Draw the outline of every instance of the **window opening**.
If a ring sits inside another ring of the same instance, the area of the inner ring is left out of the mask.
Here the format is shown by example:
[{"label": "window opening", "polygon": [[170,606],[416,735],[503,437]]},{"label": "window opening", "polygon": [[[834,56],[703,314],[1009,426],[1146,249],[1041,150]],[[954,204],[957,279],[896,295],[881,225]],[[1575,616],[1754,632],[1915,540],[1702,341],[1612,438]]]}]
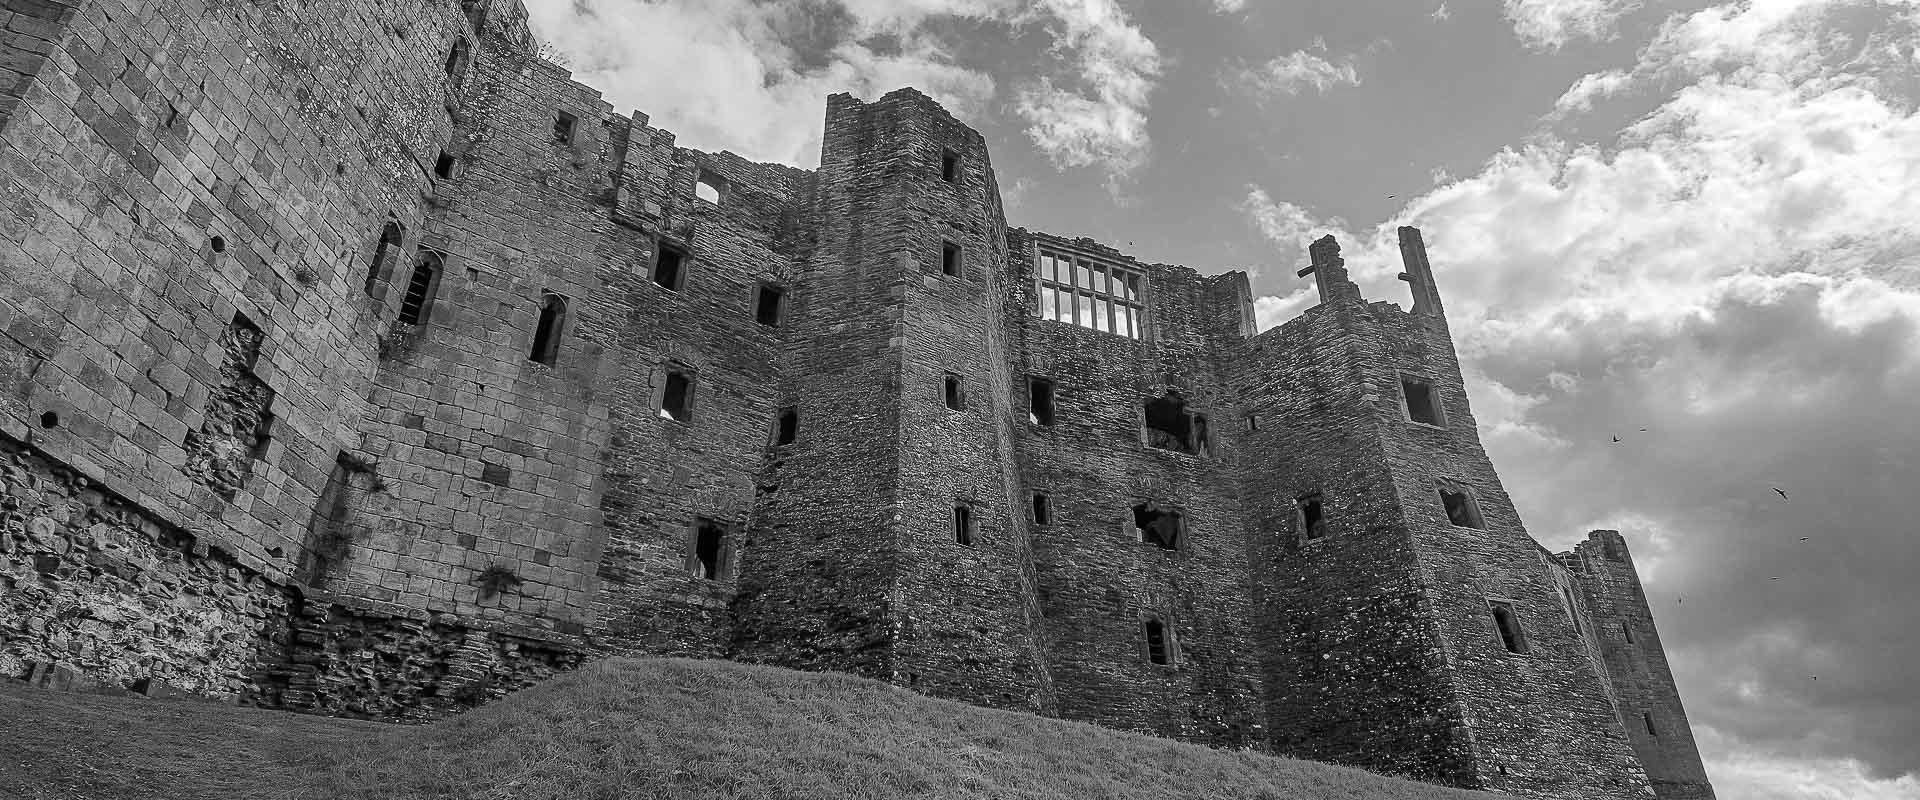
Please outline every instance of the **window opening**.
[{"label": "window opening", "polygon": [[661,416],[676,421],[685,422],[690,421],[694,387],[691,376],[681,369],[671,369],[666,373],[662,397]]},{"label": "window opening", "polygon": [[572,114],[565,111],[558,111],[551,133],[556,144],[568,145],[572,143],[577,125],[577,118]]},{"label": "window opening", "polygon": [[957,504],[954,508],[953,514],[955,539],[958,544],[971,547],[973,543],[974,530],[970,507],[964,504]]},{"label": "window opening", "polygon": [[692,576],[707,580],[715,580],[721,577],[725,568],[725,527],[714,520],[702,518],[696,521],[693,545],[690,561]]},{"label": "window opening", "polygon": [[1463,489],[1453,489],[1441,488],[1439,493],[1449,521],[1453,526],[1476,529],[1484,529],[1484,522],[1471,495]]},{"label": "window opening", "polygon": [[1176,392],[1170,391],[1163,397],[1145,401],[1146,446],[1160,449],[1191,454],[1203,454],[1207,445],[1206,417],[1188,412],[1184,399]]},{"label": "window opening", "polygon": [[962,272],[962,247],[958,244],[949,241],[942,244],[942,269],[944,274],[948,276],[960,276]]},{"label": "window opening", "polygon": [[1033,492],[1032,497],[1032,510],[1034,523],[1038,525],[1048,525],[1052,524],[1050,497],[1042,492]]},{"label": "window opening", "polygon": [[1488,601],[1502,643],[1509,652],[1525,654],[1528,650],[1528,646],[1511,603],[1504,601]]},{"label": "window opening", "polygon": [[383,229],[372,261],[369,266],[365,281],[364,292],[369,295],[373,295],[377,281],[383,277],[390,254],[400,247],[404,234],[403,228],[396,222],[388,222]]},{"label": "window opening", "polygon": [[412,325],[424,325],[429,319],[434,294],[437,289],[439,275],[443,265],[442,255],[431,251],[422,250],[412,273],[400,308],[400,322]]},{"label": "window opening", "polygon": [[1029,376],[1030,423],[1049,427],[1055,423],[1055,395],[1053,382],[1048,379]]},{"label": "window opening", "polygon": [[722,202],[724,183],[722,179],[702,171],[696,179],[695,194],[698,200],[718,205]]},{"label": "window opening", "polygon": [[1147,644],[1148,656],[1150,662],[1157,665],[1168,665],[1171,660],[1171,650],[1164,624],[1159,619],[1149,619],[1144,622],[1144,627]]},{"label": "window opening", "polygon": [[766,284],[761,284],[758,289],[755,302],[755,319],[760,325],[777,326],[782,322],[782,309],[785,291],[782,287]]},{"label": "window opening", "polygon": [[1139,530],[1142,542],[1150,543],[1164,550],[1180,550],[1186,533],[1183,516],[1178,510],[1162,507],[1153,500],[1133,507],[1134,526]]},{"label": "window opening", "polygon": [[1249,414],[1247,418],[1248,430],[1251,431],[1256,431],[1260,429],[1260,421],[1257,414]]},{"label": "window opening", "polygon": [[796,407],[789,406],[780,410],[778,419],[775,445],[786,445],[794,443],[797,438],[798,412]]},{"label": "window opening", "polygon": [[942,152],[941,165],[941,180],[951,183],[957,182],[959,173],[960,157],[957,153],[951,150],[946,150]]},{"label": "window opening", "polygon": [[1322,497],[1317,491],[1300,497],[1296,500],[1300,515],[1299,521],[1306,540],[1311,541],[1325,537],[1328,533]]},{"label": "window opening", "polygon": [[965,410],[965,400],[961,376],[951,373],[946,373],[944,379],[944,400],[947,407],[953,410]]},{"label": "window opening", "polygon": [[436,161],[433,174],[440,179],[452,179],[457,161],[455,157],[449,153],[441,151]]},{"label": "window opening", "polygon": [[1642,718],[1646,732],[1650,736],[1658,737],[1658,732],[1656,728],[1653,716],[1650,711],[1642,711]]},{"label": "window opening", "polygon": [[1424,381],[1403,377],[1402,381],[1403,395],[1405,400],[1407,417],[1410,421],[1437,426],[1442,424],[1432,385]]},{"label": "window opening", "polygon": [[1112,264],[1049,250],[1041,250],[1039,255],[1040,313],[1041,318],[1138,339],[1142,338],[1145,326],[1143,288],[1145,281],[1144,273]]},{"label": "window opening", "polygon": [[468,58],[469,46],[465,38],[456,40],[452,47],[445,66],[447,75],[457,80],[465,68]]},{"label": "window opening", "polygon": [[1620,627],[1626,643],[1631,644],[1635,643],[1635,637],[1631,623],[1621,623]]},{"label": "window opening", "polygon": [[269,411],[262,410],[253,432],[253,442],[250,451],[251,457],[255,460],[265,460],[272,441],[272,431],[275,419],[273,414]]},{"label": "window opening", "polygon": [[664,288],[675,291],[681,290],[686,252],[678,246],[662,241],[658,246],[658,253],[652,278],[654,282]]},{"label": "window opening", "polygon": [[560,338],[566,319],[566,303],[560,296],[548,293],[543,300],[529,359],[538,363],[552,365],[556,363]]}]

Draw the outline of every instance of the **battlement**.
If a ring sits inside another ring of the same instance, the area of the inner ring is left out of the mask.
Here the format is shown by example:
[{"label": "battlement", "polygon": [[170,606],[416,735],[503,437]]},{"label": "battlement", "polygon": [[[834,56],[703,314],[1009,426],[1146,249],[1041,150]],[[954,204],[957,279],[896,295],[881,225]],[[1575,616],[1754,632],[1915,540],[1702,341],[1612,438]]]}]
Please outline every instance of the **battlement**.
[{"label": "battlement", "polygon": [[1256,334],[1248,275],[1149,263],[1104,243],[1008,226],[986,139],[917,90],[827,98],[820,168],[810,171],[685,148],[642,112],[624,114],[534,52],[524,9],[510,0],[223,5],[161,0],[37,4],[0,110],[0,333],[0,675],[228,697],[263,706],[409,721],[453,713],[604,653],[687,655],[859,673],[945,697],[1223,746],[1246,746],[1415,775],[1436,782],[1553,797],[1710,796],[1624,541],[1599,534],[1569,555],[1546,557],[1524,528],[1481,445],[1419,231],[1400,231],[1413,309],[1362,299],[1330,238],[1310,247],[1323,302],[1275,330]]}]

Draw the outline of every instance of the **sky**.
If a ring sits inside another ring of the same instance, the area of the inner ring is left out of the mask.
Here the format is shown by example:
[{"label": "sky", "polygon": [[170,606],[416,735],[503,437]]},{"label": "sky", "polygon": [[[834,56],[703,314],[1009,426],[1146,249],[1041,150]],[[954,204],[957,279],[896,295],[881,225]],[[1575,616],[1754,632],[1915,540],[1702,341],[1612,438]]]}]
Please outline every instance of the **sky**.
[{"label": "sky", "polygon": [[1724,800],[1871,800],[1920,797],[1920,517],[1911,504],[1920,486],[1920,0],[1336,0],[526,0],[535,30],[618,109],[643,111],[687,146],[810,168],[818,163],[825,95],[843,90],[868,99],[911,84],[987,135],[1011,225],[1103,240],[1147,260],[1250,273],[1263,330],[1311,305],[1311,282],[1294,276],[1310,239],[1334,233],[1367,297],[1409,303],[1392,234],[1400,224],[1422,227],[1460,351],[1480,432],[1532,535],[1561,551],[1595,528],[1621,529],[1631,544],[1713,783]]}]

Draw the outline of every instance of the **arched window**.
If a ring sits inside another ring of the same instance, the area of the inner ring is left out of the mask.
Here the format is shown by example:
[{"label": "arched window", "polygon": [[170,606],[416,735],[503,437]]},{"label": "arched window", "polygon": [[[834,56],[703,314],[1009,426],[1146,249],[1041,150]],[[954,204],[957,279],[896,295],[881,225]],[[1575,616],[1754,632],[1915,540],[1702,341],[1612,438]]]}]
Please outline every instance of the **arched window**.
[{"label": "arched window", "polygon": [[566,304],[564,299],[557,295],[549,293],[544,296],[529,359],[542,364],[553,365],[556,361],[560,337],[566,320]]},{"label": "arched window", "polygon": [[399,248],[404,236],[404,230],[398,223],[389,221],[383,230],[366,276],[364,292],[370,296],[373,294],[376,284],[385,274],[387,262],[391,253]]},{"label": "arched window", "polygon": [[458,38],[454,43],[449,54],[445,67],[447,75],[457,81],[462,77],[469,60],[470,47],[464,38]]},{"label": "arched window", "polygon": [[438,252],[422,250],[411,275],[400,309],[400,322],[413,325],[423,325],[427,322],[443,265],[443,257]]}]

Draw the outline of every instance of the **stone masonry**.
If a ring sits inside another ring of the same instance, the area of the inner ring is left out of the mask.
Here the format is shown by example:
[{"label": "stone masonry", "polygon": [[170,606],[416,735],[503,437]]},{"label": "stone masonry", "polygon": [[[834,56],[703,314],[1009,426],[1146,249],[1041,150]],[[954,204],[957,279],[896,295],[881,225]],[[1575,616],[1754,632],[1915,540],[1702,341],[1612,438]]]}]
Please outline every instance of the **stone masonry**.
[{"label": "stone masonry", "polygon": [[1256,333],[1247,276],[1141,262],[1103,243],[1007,226],[986,140],[909,88],[873,101],[828,97],[820,168],[808,171],[682,148],[643,113],[622,114],[536,52],[518,0],[227,2],[220,0],[21,0],[0,13],[0,676],[399,721],[437,719],[605,654],[689,655],[852,672],[939,696],[1226,747],[1250,747],[1467,786],[1549,798],[1712,798],[1633,563],[1618,533],[1596,532],[1572,553],[1548,554],[1527,534],[1478,439],[1432,266],[1418,230],[1401,230],[1412,310],[1361,298],[1331,238],[1310,248],[1322,303],[1276,329]]}]

